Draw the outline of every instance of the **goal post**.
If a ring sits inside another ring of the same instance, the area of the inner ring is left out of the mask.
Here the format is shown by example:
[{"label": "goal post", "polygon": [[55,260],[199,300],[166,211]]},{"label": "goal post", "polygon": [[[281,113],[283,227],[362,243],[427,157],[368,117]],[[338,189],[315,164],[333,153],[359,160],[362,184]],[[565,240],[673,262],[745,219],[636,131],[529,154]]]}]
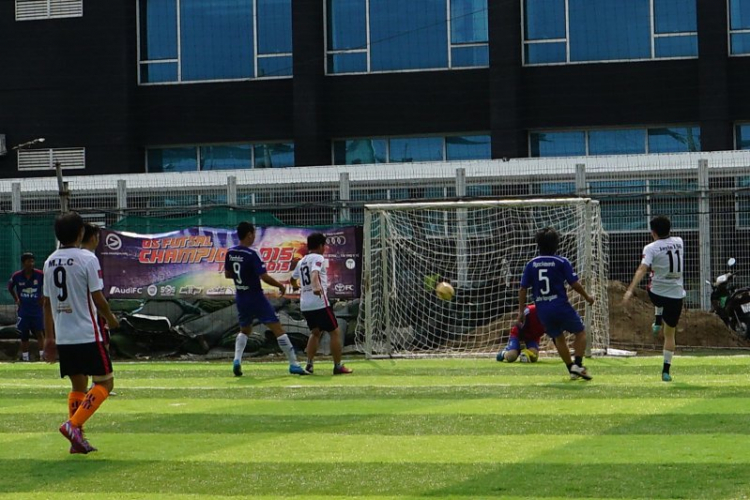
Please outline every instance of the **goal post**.
[{"label": "goal post", "polygon": [[[588,352],[605,350],[609,342],[607,291],[607,236],[602,226],[599,202],[586,198],[562,198],[371,204],[365,206],[364,225],[362,299],[356,337],[357,348],[369,357],[381,355],[449,355],[494,353],[507,343],[510,329],[517,315],[520,280],[525,264],[537,254],[535,235],[541,228],[554,227],[561,235],[558,254],[570,260],[583,285],[597,300],[591,307],[572,290],[567,295],[584,320],[588,334]],[[451,301],[440,300],[435,293],[435,285],[442,281],[450,282],[457,293]]]}]

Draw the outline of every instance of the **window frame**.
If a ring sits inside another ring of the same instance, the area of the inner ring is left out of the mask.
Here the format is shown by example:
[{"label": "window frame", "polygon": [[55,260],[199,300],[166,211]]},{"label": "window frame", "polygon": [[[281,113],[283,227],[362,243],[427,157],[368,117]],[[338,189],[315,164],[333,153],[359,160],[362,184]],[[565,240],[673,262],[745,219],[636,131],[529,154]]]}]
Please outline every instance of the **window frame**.
[{"label": "window frame", "polygon": [[[328,1],[323,1],[324,19],[324,72],[325,76],[344,76],[393,73],[405,73],[437,71],[471,70],[489,68],[489,58],[487,65],[477,66],[453,66],[452,53],[452,48],[473,47],[486,47],[489,53],[489,20],[488,24],[488,42],[478,43],[452,44],[451,0],[444,0],[447,14],[446,23],[447,67],[421,68],[411,69],[381,70],[373,71],[371,61],[371,50],[372,44],[370,22],[370,0],[360,0],[365,2],[365,47],[359,49],[329,50],[329,22]],[[329,69],[329,55],[364,53],[366,57],[366,71],[333,73]],[[489,5],[486,9],[489,13]]]},{"label": "window frame", "polygon": [[[196,80],[182,80],[181,19],[181,0],[175,0],[176,18],[176,27],[177,59],[142,60],[141,50],[143,39],[141,25],[141,0],[135,0],[136,8],[136,36],[137,58],[137,81],[139,86],[184,85],[211,83],[265,80],[292,79],[294,75],[264,76],[258,76],[258,59],[270,58],[293,57],[293,53],[259,54],[258,49],[259,44],[258,35],[258,0],[252,0],[253,10],[253,72],[255,76],[251,77]],[[177,63],[177,80],[164,82],[142,82],[142,66],[163,63]]]},{"label": "window frame", "polygon": [[[527,0],[520,0],[521,14],[521,47],[522,67],[529,67],[573,65],[639,62],[661,61],[670,60],[698,59],[700,55],[688,56],[655,57],[656,38],[672,38],[692,36],[698,36],[698,31],[664,34],[656,33],[655,12],[654,0],[649,0],[650,47],[651,55],[647,58],[619,59],[612,59],[585,61],[571,61],[570,46],[570,27],[569,0],[564,0],[565,20],[565,38],[561,39],[533,40],[526,40],[526,13],[525,4]],[[538,63],[529,63],[526,59],[526,46],[533,45],[550,44],[553,43],[565,43],[566,51],[566,61],[560,62]]]},{"label": "window frame", "polygon": [[731,16],[731,4],[733,0],[726,0],[727,28],[727,45],[728,57],[750,57],[750,51],[743,53],[739,53],[737,54],[733,53],[732,44],[732,35],[737,34],[743,34],[750,35],[750,28],[746,28],[737,30],[733,30],[731,26],[732,19]]},{"label": "window frame", "polygon": [[411,162],[391,162],[391,139],[409,139],[440,138],[442,141],[442,159],[436,161],[443,162],[453,162],[478,161],[469,159],[451,160],[447,159],[448,153],[448,138],[454,137],[489,136],[491,147],[491,134],[488,132],[467,132],[465,133],[435,134],[413,135],[375,136],[339,137],[332,138],[330,147],[331,153],[331,165],[340,166],[357,166],[361,164],[339,164],[335,163],[335,143],[358,140],[385,140],[385,149],[386,161],[377,165],[395,164],[420,163],[429,162],[428,160]]}]

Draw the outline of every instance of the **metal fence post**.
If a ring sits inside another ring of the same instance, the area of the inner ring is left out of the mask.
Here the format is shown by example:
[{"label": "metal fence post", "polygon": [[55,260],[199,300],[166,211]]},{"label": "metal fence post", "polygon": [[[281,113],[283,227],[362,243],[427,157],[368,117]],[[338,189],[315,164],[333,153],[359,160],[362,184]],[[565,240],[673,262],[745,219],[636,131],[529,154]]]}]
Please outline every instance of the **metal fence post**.
[{"label": "metal fence post", "polygon": [[227,176],[227,204],[229,207],[229,220],[227,221],[232,227],[236,226],[238,222],[237,218],[237,214],[236,210],[238,201],[237,184],[237,176]]},{"label": "metal fence post", "polygon": [[[466,287],[468,283],[468,244],[467,240],[468,226],[468,213],[466,208],[457,208],[457,239],[456,243],[457,263],[457,285],[460,287]],[[456,195],[459,198],[465,198],[467,193],[466,178],[466,168],[457,168],[455,181]]]},{"label": "metal fence post", "polygon": [[699,228],[700,290],[700,303],[702,309],[707,310],[710,308],[710,300],[711,286],[706,281],[711,281],[711,235],[710,218],[709,177],[708,160],[702,158],[698,163],[699,207],[698,224]]},{"label": "metal fence post", "polygon": [[350,209],[347,202],[351,201],[350,177],[348,172],[342,172],[339,176],[339,198],[341,202],[341,209],[339,219],[339,223],[349,223],[351,219]]},{"label": "metal fence post", "polygon": [[586,171],[585,164],[575,164],[575,184],[576,194],[579,196],[585,196],[588,194],[587,192]]},{"label": "metal fence post", "polygon": [[22,209],[21,182],[13,182],[12,185],[12,204],[11,204],[13,215],[11,219],[12,231],[9,233],[13,235],[11,239],[11,261],[14,265],[20,261],[20,256],[22,251],[21,230],[21,217],[20,213]]},{"label": "metal fence post", "polygon": [[117,199],[118,221],[122,220],[125,216],[126,210],[128,208],[127,197],[127,187],[125,179],[117,179]]}]

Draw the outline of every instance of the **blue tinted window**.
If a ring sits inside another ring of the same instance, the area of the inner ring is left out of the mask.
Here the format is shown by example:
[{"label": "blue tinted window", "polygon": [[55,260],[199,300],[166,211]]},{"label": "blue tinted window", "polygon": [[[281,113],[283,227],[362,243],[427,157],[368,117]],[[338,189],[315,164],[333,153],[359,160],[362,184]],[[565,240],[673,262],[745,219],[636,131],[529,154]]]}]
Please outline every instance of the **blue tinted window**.
[{"label": "blue tinted window", "polygon": [[488,66],[488,48],[487,44],[482,46],[458,46],[451,49],[451,63],[452,67],[469,67]]},{"label": "blue tinted window", "polygon": [[328,20],[327,24],[328,34],[328,50],[340,50],[366,48],[366,4],[365,0],[328,0],[327,7],[327,12]]},{"label": "blue tinted window", "polygon": [[334,164],[362,164],[387,163],[387,139],[353,139],[355,140],[334,141]]},{"label": "blue tinted window", "polygon": [[569,17],[570,31],[569,36],[571,61],[594,61],[651,58],[650,0],[569,0]]},{"label": "blue tinted window", "polygon": [[267,77],[288,76],[292,75],[292,56],[278,56],[276,57],[262,57],[257,59],[258,71],[257,77]]},{"label": "blue tinted window", "polygon": [[330,54],[328,57],[328,73],[358,73],[367,71],[367,54],[364,52],[359,52],[353,53]]},{"label": "blue tinted window", "polygon": [[646,193],[646,182],[642,180],[620,180],[616,181],[610,181],[590,182],[590,190],[592,194],[602,194],[613,193],[617,194],[622,193]]},{"label": "blue tinted window", "polygon": [[156,64],[141,64],[141,82],[148,83],[173,82],[177,80],[178,76],[177,67],[177,63],[160,63]]},{"label": "blue tinted window", "polygon": [[252,168],[252,163],[251,159],[252,153],[250,145],[218,145],[214,146],[204,146],[200,147],[200,152],[201,170],[215,170],[238,169]]},{"label": "blue tinted window", "polygon": [[732,30],[746,29],[750,29],[750,0],[730,0],[730,25]]},{"label": "blue tinted window", "polygon": [[700,145],[700,132],[698,127],[676,127],[674,128],[668,128],[648,129],[649,153],[695,152],[701,150]]},{"label": "blue tinted window", "polygon": [[254,69],[253,59],[254,55],[253,42],[253,9],[252,0],[181,0],[181,18],[182,80],[196,80],[227,79],[252,77]]},{"label": "blue tinted window", "polygon": [[750,125],[738,125],[736,128],[736,135],[737,149],[744,150],[750,149]]},{"label": "blue tinted window", "polygon": [[652,216],[659,215],[668,215],[672,224],[672,229],[694,229],[698,227],[698,202],[696,198],[683,196],[676,199],[671,196],[666,198],[653,197],[651,203],[651,212]]},{"label": "blue tinted window", "polygon": [[488,21],[487,0],[449,0],[451,5],[451,43],[455,44],[485,42],[488,40]]},{"label": "blue tinted window", "polygon": [[639,154],[646,153],[646,130],[599,130],[589,132],[589,155]]},{"label": "blue tinted window", "polygon": [[741,34],[731,34],[731,54],[746,54],[750,53],[750,33],[745,33]]},{"label": "blue tinted window", "polygon": [[291,5],[291,0],[257,0],[258,54],[292,53]]},{"label": "blue tinted window", "polygon": [[567,48],[565,42],[557,42],[553,43],[541,43],[525,44],[525,60],[527,64],[536,64],[553,63],[566,62],[567,56]]},{"label": "blue tinted window", "polygon": [[650,181],[650,189],[654,192],[683,192],[698,191],[698,182],[694,179],[659,179]]},{"label": "blue tinted window", "polygon": [[445,0],[370,0],[370,11],[371,69],[377,71],[447,67],[447,16]]},{"label": "blue tinted window", "polygon": [[289,167],[294,166],[294,144],[278,143],[276,144],[262,144],[254,146],[255,168],[266,168]]},{"label": "blue tinted window", "polygon": [[642,198],[637,199],[617,201],[602,200],[600,205],[602,221],[605,231],[641,231],[647,229],[648,213],[646,200]]},{"label": "blue tinted window", "polygon": [[439,137],[426,137],[422,138],[394,138],[390,139],[390,153],[389,162],[395,162],[439,161],[443,161],[443,138]]},{"label": "blue tinted window", "polygon": [[491,159],[491,147],[489,135],[478,135],[476,136],[450,136],[446,138],[447,161],[457,160]]},{"label": "blue tinted window", "polygon": [[177,59],[177,31],[176,0],[142,0],[140,4],[141,21],[141,60]]},{"label": "blue tinted window", "polygon": [[524,4],[525,14],[525,40],[562,39],[566,38],[565,15],[565,0],[526,0]]},{"label": "blue tinted window", "polygon": [[[489,185],[469,185],[466,189],[467,196],[472,197],[483,197],[492,196],[492,187]],[[477,229],[474,224],[470,224],[470,227]],[[484,224],[488,223],[485,219]],[[481,217],[479,214],[477,217]]]},{"label": "blue tinted window", "polygon": [[530,133],[531,151],[531,157],[582,156],[586,154],[585,133],[581,132],[534,132]]},{"label": "blue tinted window", "polygon": [[571,182],[558,182],[556,183],[543,183],[536,185],[535,191],[541,194],[575,194],[576,190],[575,183]]},{"label": "blue tinted window", "polygon": [[697,35],[690,35],[688,36],[681,36],[659,37],[655,39],[655,57],[669,57],[698,56],[698,46]]},{"label": "blue tinted window", "polygon": [[149,149],[147,153],[148,172],[171,172],[194,171],[198,171],[197,152],[196,147],[177,147],[173,148]]},{"label": "blue tinted window", "polygon": [[697,30],[696,0],[654,0],[655,23],[654,30],[658,34],[669,33],[692,32],[698,31]]}]

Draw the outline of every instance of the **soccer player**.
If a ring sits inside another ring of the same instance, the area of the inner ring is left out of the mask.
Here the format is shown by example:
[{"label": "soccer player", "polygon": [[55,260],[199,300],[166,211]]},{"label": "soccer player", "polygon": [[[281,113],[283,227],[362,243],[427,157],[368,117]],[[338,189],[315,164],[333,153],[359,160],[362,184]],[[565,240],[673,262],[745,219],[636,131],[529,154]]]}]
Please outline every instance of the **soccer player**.
[{"label": "soccer player", "polygon": [[8,290],[15,302],[18,316],[17,327],[21,341],[22,361],[30,362],[29,345],[30,334],[33,333],[37,339],[39,351],[39,359],[42,360],[44,356],[44,350],[43,291],[43,274],[41,270],[35,269],[35,259],[33,253],[24,253],[21,257],[22,269],[13,274],[8,283]]},{"label": "soccer player", "polygon": [[[523,272],[519,294],[519,323],[523,321],[528,287],[532,289],[537,314],[548,336],[553,339],[559,355],[567,367],[572,379],[582,378],[591,381],[591,376],[583,365],[583,356],[586,345],[586,333],[580,317],[569,301],[565,287],[566,282],[590,304],[594,303],[594,297],[590,296],[580,283],[571,263],[565,258],[556,254],[559,243],[559,235],[555,229],[547,227],[539,231],[536,236],[539,255],[527,263]],[[574,335],[575,360],[571,364],[571,356],[564,334],[566,330]]]},{"label": "soccer player", "polygon": [[647,272],[651,269],[651,281],[648,292],[651,300],[655,307],[663,308],[662,312],[664,337],[663,354],[662,380],[666,382],[672,381],[670,370],[675,348],[675,332],[682,311],[683,301],[686,294],[683,284],[684,245],[682,238],[670,236],[671,222],[666,216],[657,216],[650,221],[651,234],[654,241],[644,247],[641,262],[635,273],[632,281],[623,297],[624,304],[633,296],[633,291],[639,284]]},{"label": "soccer player", "polygon": [[496,361],[506,361],[510,363],[516,360],[521,352],[521,341],[523,341],[529,362],[535,362],[538,360],[539,348],[539,341],[545,332],[544,327],[538,317],[535,305],[531,304],[526,307],[524,311],[524,322],[514,325],[511,329],[509,342],[506,347],[497,354]]},{"label": "soccer player", "polygon": [[307,353],[307,363],[305,369],[308,373],[313,373],[314,367],[314,359],[318,349],[320,338],[323,332],[328,332],[330,336],[331,353],[334,361],[333,375],[352,374],[352,370],[346,367],[341,363],[342,353],[342,343],[337,321],[327,299],[327,291],[328,283],[327,272],[328,262],[323,255],[325,250],[326,236],[320,233],[313,233],[307,237],[308,254],[299,261],[292,275],[291,284],[295,290],[299,289],[300,279],[302,285],[300,295],[300,308],[311,332],[306,349]]},{"label": "soccer player", "polygon": [[288,336],[284,331],[273,308],[263,293],[261,281],[277,288],[283,297],[286,287],[269,275],[259,253],[251,247],[255,239],[255,227],[252,223],[244,221],[237,225],[237,235],[240,243],[227,251],[225,262],[225,277],[234,281],[236,292],[236,303],[241,331],[236,337],[233,370],[235,376],[242,376],[241,363],[242,355],[247,343],[247,335],[251,332],[253,321],[256,318],[267,326],[275,336],[280,349],[285,353],[290,363],[289,373],[300,375],[307,375],[306,371],[299,365],[294,348]]},{"label": "soccer player", "polygon": [[[70,453],[88,453],[97,450],[84,438],[83,425],[98,409],[107,398],[114,386],[113,367],[108,353],[104,346],[102,333],[96,319],[98,311],[103,314],[110,328],[118,328],[118,321],[112,313],[102,291],[103,286],[98,259],[88,251],[79,248],[84,232],[84,223],[80,215],[74,212],[67,212],[57,217],[54,230],[60,245],[59,249],[49,256],[44,266],[45,326],[46,335],[45,354],[47,361],[53,363],[59,353],[61,377],[69,377],[72,389],[68,396],[69,419],[61,425],[60,431],[71,443]],[[95,383],[91,389],[87,389],[89,375]]]},{"label": "soccer player", "polygon": [[[96,248],[98,247],[100,239],[100,230],[99,226],[86,222],[84,225],[84,234],[81,243],[81,248],[90,252],[95,255]],[[105,346],[109,351],[110,337],[105,318],[99,313],[98,320],[104,339]]]}]

